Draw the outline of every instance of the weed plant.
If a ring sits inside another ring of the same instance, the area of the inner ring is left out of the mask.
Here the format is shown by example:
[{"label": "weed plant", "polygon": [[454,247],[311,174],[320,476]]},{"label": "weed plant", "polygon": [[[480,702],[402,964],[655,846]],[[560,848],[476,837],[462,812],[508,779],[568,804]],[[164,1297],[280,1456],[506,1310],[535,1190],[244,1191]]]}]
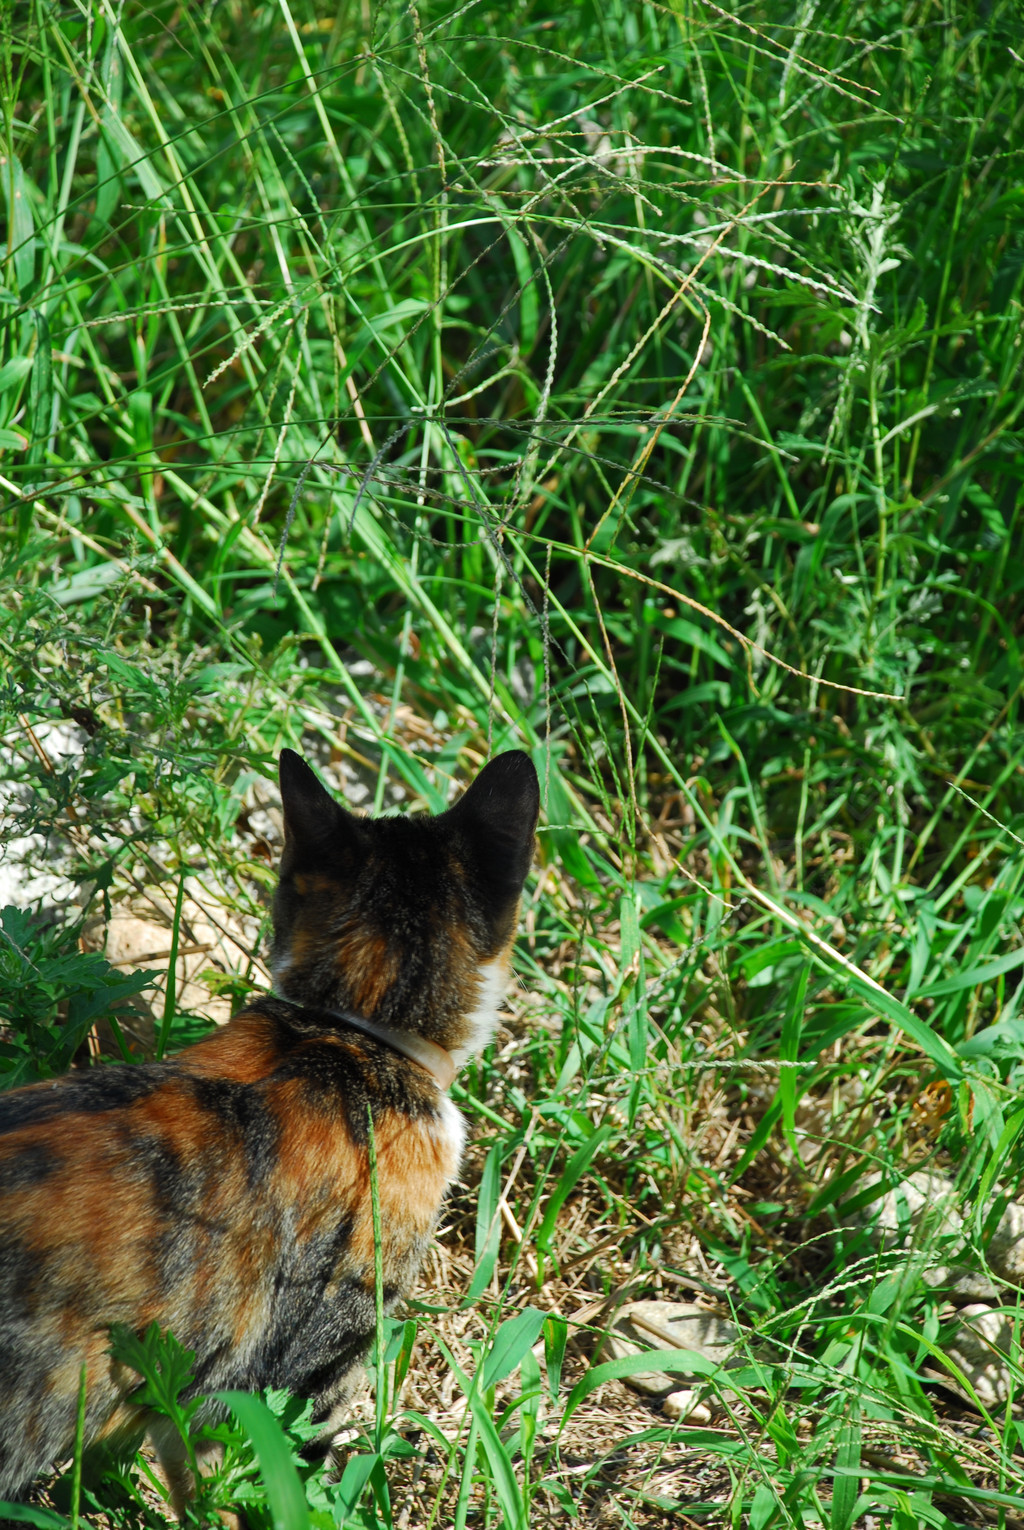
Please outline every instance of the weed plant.
[{"label": "weed plant", "polygon": [[[784,1527],[1019,1525],[1024,1514],[1019,1351],[1009,1343],[994,1393],[949,1357],[966,1270],[982,1279],[992,1231],[1019,1188],[1024,1147],[1024,858],[1022,337],[1024,132],[1019,13],[1010,2],[803,0],[729,11],[707,0],[340,5],[26,0],[4,8],[2,186],[7,216],[0,297],[0,639],[7,868],[51,879],[4,911],[0,944],[0,1067],[6,1084],[179,1046],[211,1022],[182,964],[204,946],[195,911],[233,931],[235,959],[205,966],[206,998],[233,1003],[267,982],[260,940],[276,845],[271,786],[278,748],[300,747],[377,810],[438,808],[492,749],[528,747],[541,770],[545,807],[507,1031],[455,1089],[474,1129],[466,1173],[417,1301],[382,1333],[338,1482],[296,1467],[304,1416],[288,1397],[226,1400],[223,1466],[196,1500],[199,1519],[240,1503],[254,1526],[521,1527],[551,1523]],[[600,1341],[625,1301],[657,1295],[716,1305],[749,1335],[734,1369],[676,1358],[703,1409],[675,1422],[621,1384],[638,1359],[602,1360]],[[161,1525],[168,1511],[142,1458],[74,1464],[23,1517],[36,1524]],[[960,1220],[920,1218],[909,1249],[870,1235],[879,1195],[922,1168],[953,1182]],[[189,1358],[159,1335],[122,1335],[155,1403],[174,1416]],[[142,899],[164,919],[166,950],[112,966],[99,954],[109,921]],[[1020,1292],[1004,1283],[989,1299],[1015,1333]]]}]

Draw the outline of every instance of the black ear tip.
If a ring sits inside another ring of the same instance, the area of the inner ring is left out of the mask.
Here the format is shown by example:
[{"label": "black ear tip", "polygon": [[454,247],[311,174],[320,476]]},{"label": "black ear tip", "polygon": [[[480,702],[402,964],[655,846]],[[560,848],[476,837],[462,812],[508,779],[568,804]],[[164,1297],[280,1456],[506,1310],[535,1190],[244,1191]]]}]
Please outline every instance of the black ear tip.
[{"label": "black ear tip", "polygon": [[284,747],[279,755],[279,771],[281,798],[287,839],[310,847],[321,846],[327,838],[334,836],[348,819],[348,815],[304,758],[296,751]]},{"label": "black ear tip", "polygon": [[540,798],[538,775],[530,756],[522,750],[511,750],[495,756],[480,771],[450,812],[458,819],[486,825],[489,833],[516,838],[526,834],[532,835],[539,812]]},{"label": "black ear tip", "polygon": [[528,781],[538,781],[537,772],[532,760],[525,751],[516,749],[504,752],[494,757],[484,769],[502,776],[509,781],[516,781],[524,784]]},{"label": "black ear tip", "polygon": [[297,785],[308,780],[314,773],[302,755],[288,747],[281,749],[279,757],[279,781],[283,789],[289,785]]},{"label": "black ear tip", "polygon": [[282,748],[279,758],[279,780],[282,793],[285,798],[329,798],[333,803],[333,797],[324,785],[319,776],[302,755],[289,748]]},{"label": "black ear tip", "polygon": [[524,809],[532,810],[535,817],[539,809],[539,781],[536,769],[530,756],[523,750],[510,750],[494,757],[481,771],[476,781],[484,783],[487,791],[495,790],[500,794],[519,802]]}]

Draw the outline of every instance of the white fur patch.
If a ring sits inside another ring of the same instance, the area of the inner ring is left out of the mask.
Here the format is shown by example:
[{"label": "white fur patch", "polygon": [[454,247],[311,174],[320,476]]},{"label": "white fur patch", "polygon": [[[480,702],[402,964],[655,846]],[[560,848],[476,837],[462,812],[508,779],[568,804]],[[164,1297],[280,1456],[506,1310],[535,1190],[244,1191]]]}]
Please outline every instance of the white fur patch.
[{"label": "white fur patch", "polygon": [[451,1148],[452,1154],[452,1166],[449,1176],[449,1184],[457,1177],[461,1164],[466,1135],[466,1126],[464,1118],[447,1093],[441,1097],[441,1129]]},{"label": "white fur patch", "polygon": [[499,1022],[498,1017],[502,1001],[508,985],[509,975],[507,957],[503,955],[490,962],[482,964],[478,972],[479,986],[476,1008],[465,1018],[468,1033],[462,1045],[452,1049],[451,1055],[457,1066],[461,1066],[469,1057],[484,1048],[492,1038]]}]

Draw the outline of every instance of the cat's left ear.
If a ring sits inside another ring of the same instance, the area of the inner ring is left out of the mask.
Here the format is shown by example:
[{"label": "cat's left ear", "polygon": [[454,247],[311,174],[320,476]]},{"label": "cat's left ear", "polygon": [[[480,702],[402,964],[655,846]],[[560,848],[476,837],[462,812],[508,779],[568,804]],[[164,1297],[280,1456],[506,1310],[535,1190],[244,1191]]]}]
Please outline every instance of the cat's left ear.
[{"label": "cat's left ear", "polygon": [[292,749],[283,748],[279,760],[279,778],[287,841],[295,847],[309,851],[337,839],[339,831],[345,831],[353,822],[351,817],[336,801],[303,758]]},{"label": "cat's left ear", "polygon": [[533,857],[535,832],[539,813],[539,784],[536,769],[526,752],[515,750],[498,755],[483,768],[461,798],[444,816],[452,824],[469,833],[477,848],[478,863],[492,881],[518,893],[524,882]]}]

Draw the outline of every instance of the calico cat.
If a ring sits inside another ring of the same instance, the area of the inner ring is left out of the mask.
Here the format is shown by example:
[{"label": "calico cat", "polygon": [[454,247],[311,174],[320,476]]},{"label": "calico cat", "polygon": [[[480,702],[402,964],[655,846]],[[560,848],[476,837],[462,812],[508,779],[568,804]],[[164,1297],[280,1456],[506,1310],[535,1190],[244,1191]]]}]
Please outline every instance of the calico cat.
[{"label": "calico cat", "polygon": [[[374,1243],[369,1170],[369,1120],[377,1158],[385,1307],[391,1309],[407,1293],[427,1249],[445,1192],[459,1169],[464,1123],[446,1092],[456,1067],[491,1037],[505,983],[521,892],[532,857],[539,802],[537,775],[528,755],[515,750],[492,759],[454,807],[436,817],[362,819],[341,808],[298,754],[284,749],[279,762],[286,839],[273,909],[272,965],[277,996],[257,999],[215,1034],[162,1063],[97,1067],[0,1095],[0,1499],[18,1497],[39,1473],[72,1452],[81,1372],[86,1367],[86,1440],[138,1438],[148,1423],[130,1396],[138,1379],[108,1354],[112,1323],[142,1332],[154,1321],[196,1354],[193,1393],[280,1386],[314,1399],[326,1451],[375,1327]],[[168,1455],[167,1466],[180,1506],[182,1466]]]}]

